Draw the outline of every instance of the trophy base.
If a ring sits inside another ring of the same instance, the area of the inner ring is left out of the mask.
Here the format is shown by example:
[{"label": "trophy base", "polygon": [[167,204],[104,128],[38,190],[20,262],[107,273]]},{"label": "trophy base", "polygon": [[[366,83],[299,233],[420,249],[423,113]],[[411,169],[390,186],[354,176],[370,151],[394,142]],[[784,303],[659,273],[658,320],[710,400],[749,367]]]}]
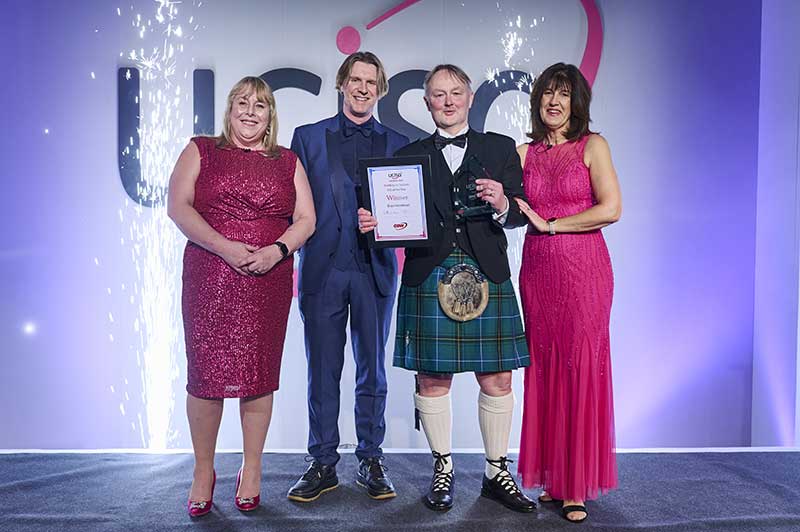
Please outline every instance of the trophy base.
[{"label": "trophy base", "polygon": [[492,214],[495,210],[490,205],[486,204],[486,205],[475,206],[471,207],[466,207],[459,213],[461,217],[466,218],[482,217],[483,216]]}]

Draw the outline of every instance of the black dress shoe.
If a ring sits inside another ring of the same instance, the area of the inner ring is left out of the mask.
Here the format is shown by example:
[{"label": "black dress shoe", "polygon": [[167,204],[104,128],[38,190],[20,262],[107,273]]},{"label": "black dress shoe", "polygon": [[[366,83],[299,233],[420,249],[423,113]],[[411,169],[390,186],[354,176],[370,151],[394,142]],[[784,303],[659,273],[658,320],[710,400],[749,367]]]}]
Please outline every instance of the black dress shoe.
[{"label": "black dress shoe", "polygon": [[529,498],[520,490],[508,469],[507,463],[512,461],[503,456],[498,460],[486,460],[500,469],[500,472],[491,479],[484,475],[482,483],[481,495],[499,502],[508,508],[515,511],[522,512],[533,512],[536,507],[535,502]]},{"label": "black dress shoe", "polygon": [[383,456],[377,456],[364,459],[360,461],[356,477],[357,484],[367,490],[368,494],[372,499],[381,500],[392,498],[396,496],[393,484],[387,476],[386,473],[387,468],[382,464]]},{"label": "black dress shoe", "polygon": [[452,508],[453,504],[453,495],[454,475],[453,471],[448,472],[444,472],[444,467],[447,463],[451,453],[441,454],[434,451],[433,455],[435,459],[434,468],[434,473],[429,491],[423,499],[426,506],[432,510],[437,511],[446,511]]},{"label": "black dress shoe", "polygon": [[335,489],[338,485],[338,480],[335,465],[324,465],[314,459],[309,468],[301,477],[290,489],[287,495],[288,499],[299,502],[310,502],[315,500],[324,493]]}]

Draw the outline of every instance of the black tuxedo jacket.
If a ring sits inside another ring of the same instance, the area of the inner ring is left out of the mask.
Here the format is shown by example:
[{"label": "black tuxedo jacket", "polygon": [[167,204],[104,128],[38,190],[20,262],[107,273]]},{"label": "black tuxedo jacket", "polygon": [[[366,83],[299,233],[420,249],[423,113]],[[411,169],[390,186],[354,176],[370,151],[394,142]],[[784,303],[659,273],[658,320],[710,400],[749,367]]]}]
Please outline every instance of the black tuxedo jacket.
[{"label": "black tuxedo jacket", "polygon": [[430,247],[406,248],[402,279],[404,285],[417,286],[459,245],[477,262],[481,270],[492,282],[501,283],[510,278],[510,271],[507,255],[507,241],[503,228],[512,228],[524,225],[528,222],[513,198],[518,197],[525,199],[522,181],[522,169],[513,139],[494,133],[477,133],[470,128],[464,162],[472,155],[477,156],[491,178],[502,183],[509,202],[509,211],[504,227],[487,215],[479,218],[470,218],[460,226],[461,230],[457,233],[451,198],[450,187],[453,177],[441,151],[435,148],[432,136],[414,142],[397,151],[396,156],[430,155],[432,176],[431,185],[435,210],[430,214]]}]

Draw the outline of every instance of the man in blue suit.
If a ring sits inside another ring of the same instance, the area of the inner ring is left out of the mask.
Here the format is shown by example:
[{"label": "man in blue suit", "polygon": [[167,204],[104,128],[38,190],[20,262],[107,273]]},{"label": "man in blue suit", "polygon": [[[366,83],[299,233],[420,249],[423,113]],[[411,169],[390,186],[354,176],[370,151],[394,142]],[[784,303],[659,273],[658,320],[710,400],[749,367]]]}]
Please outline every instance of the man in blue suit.
[{"label": "man in blue suit", "polygon": [[317,219],[317,230],[300,251],[299,274],[299,306],[304,322],[308,369],[309,453],[313,459],[309,468],[286,494],[291,501],[310,502],[339,485],[335,467],[338,461],[340,386],[349,314],[351,339],[356,364],[355,417],[358,445],[355,453],[360,461],[356,481],[374,499],[388,499],[397,495],[383,465],[382,444],[385,432],[384,414],[387,389],[384,364],[385,350],[396,291],[397,267],[393,249],[368,250],[358,230],[359,158],[389,156],[409,142],[407,138],[380,124],[372,115],[377,101],[388,92],[388,81],[380,60],[371,52],[356,52],[347,57],[338,70],[335,86],[343,96],[342,111],[333,117],[296,128],[291,145],[307,172],[312,190]]}]

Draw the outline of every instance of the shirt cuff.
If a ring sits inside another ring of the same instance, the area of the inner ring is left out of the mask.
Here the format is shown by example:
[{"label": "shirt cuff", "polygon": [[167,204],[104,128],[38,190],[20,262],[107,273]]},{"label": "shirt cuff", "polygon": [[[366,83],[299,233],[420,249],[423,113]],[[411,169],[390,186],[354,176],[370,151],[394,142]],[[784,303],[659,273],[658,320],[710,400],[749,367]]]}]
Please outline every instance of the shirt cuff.
[{"label": "shirt cuff", "polygon": [[509,197],[505,196],[507,202],[505,210],[499,213],[492,213],[493,220],[501,225],[505,225],[510,207],[510,202]]}]

